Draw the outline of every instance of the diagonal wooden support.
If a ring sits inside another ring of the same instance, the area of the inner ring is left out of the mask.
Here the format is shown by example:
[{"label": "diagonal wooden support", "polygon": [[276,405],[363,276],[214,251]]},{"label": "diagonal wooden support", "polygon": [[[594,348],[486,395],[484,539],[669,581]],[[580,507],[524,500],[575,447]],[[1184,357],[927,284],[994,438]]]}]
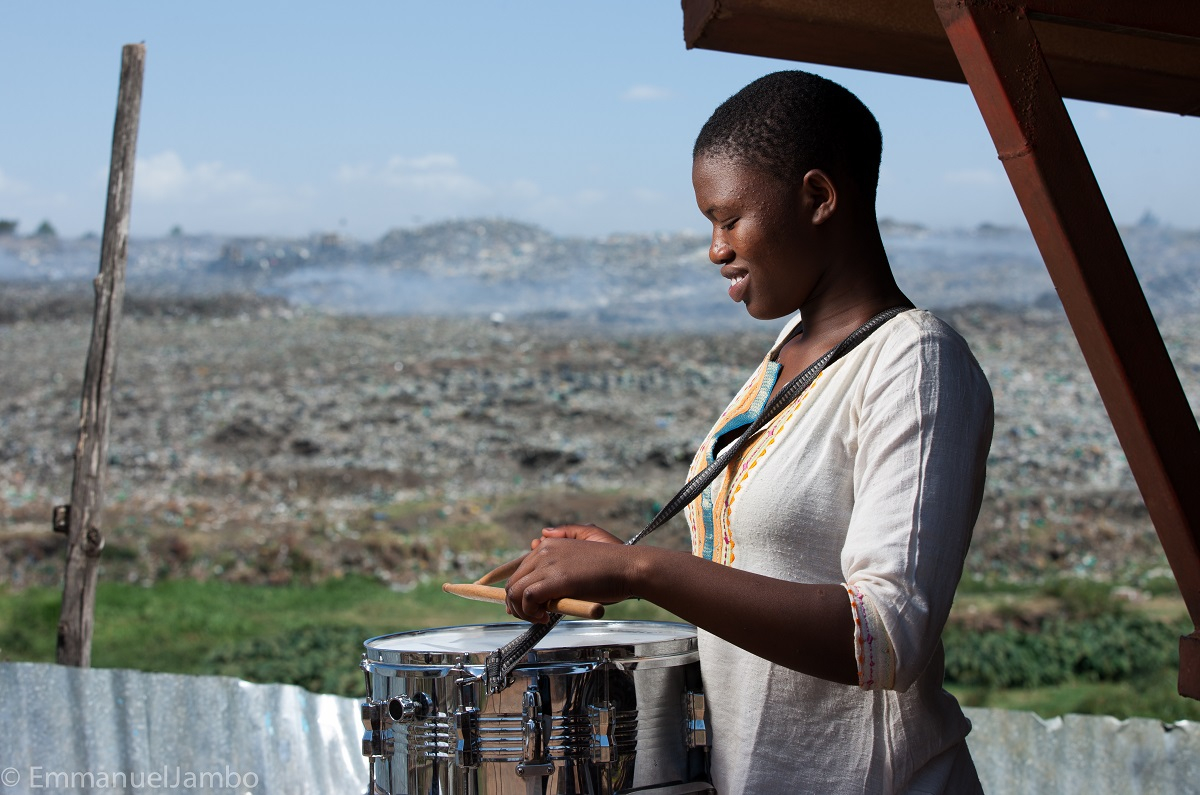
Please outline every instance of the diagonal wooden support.
[{"label": "diagonal wooden support", "polygon": [[[935,0],[935,7],[996,146],[1105,405],[1195,625],[1200,626],[1200,489],[1194,484],[1200,455],[1200,432],[1115,225],[1046,63],[1024,7],[985,0]],[[1200,631],[1181,639],[1180,694],[1200,700]]]}]

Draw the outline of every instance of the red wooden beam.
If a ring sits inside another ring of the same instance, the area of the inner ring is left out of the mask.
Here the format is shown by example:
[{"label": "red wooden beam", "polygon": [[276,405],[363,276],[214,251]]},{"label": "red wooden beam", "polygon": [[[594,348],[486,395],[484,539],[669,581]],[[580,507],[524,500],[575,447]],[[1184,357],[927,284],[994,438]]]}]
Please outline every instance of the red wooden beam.
[{"label": "red wooden beam", "polygon": [[[1194,625],[1200,626],[1200,492],[1195,477],[1200,459],[1200,432],[1115,225],[1042,53],[1025,8],[986,0],[935,0],[935,7],[993,139],[1105,405],[1173,571]],[[1200,630],[1181,640],[1180,693],[1200,700]],[[1080,3],[1031,0],[1029,6],[1064,11]]]},{"label": "red wooden beam", "polygon": [[1151,2],[1098,2],[1094,0],[1025,0],[1024,7],[1033,18],[1138,35],[1146,35],[1177,40],[1200,39],[1200,11],[1193,0],[1155,0]]}]

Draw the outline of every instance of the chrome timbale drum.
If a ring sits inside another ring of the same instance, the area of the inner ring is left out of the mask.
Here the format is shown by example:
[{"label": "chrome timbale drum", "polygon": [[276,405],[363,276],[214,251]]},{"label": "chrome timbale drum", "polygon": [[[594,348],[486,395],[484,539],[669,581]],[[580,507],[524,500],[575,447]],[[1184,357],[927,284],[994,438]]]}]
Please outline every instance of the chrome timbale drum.
[{"label": "chrome timbale drum", "polygon": [[707,735],[694,626],[663,622],[572,621],[559,623],[513,672],[513,684],[499,694],[486,695],[483,681],[485,656],[522,634],[529,624],[517,623],[440,628],[389,635],[367,640],[363,664],[369,693],[362,705],[364,754],[371,759],[371,795],[582,793],[610,795],[632,791],[679,794],[706,791]]}]

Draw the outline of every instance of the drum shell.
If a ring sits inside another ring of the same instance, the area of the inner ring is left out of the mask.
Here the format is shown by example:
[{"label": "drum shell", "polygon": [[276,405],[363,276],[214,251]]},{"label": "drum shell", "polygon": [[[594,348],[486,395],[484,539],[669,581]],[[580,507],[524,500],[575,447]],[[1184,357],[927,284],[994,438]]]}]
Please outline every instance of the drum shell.
[{"label": "drum shell", "polygon": [[[372,760],[376,792],[391,795],[426,793],[595,793],[599,795],[699,780],[705,775],[705,751],[688,745],[685,729],[685,697],[701,688],[694,627],[663,622],[577,622],[562,623],[513,671],[514,683],[500,693],[485,697],[482,681],[486,651],[405,650],[405,640],[422,640],[422,633],[407,633],[368,640],[366,668],[371,699],[378,703],[405,696],[427,704],[423,718],[391,725],[390,754]],[[531,697],[539,702],[541,758],[549,775],[519,769],[530,760],[529,731],[525,726]],[[497,624],[452,629],[479,634],[473,645],[491,651],[528,625]],[[477,737],[476,755],[464,755],[463,736]],[[477,709],[474,726],[462,716]],[[612,636],[617,642],[597,644],[594,639]]]}]

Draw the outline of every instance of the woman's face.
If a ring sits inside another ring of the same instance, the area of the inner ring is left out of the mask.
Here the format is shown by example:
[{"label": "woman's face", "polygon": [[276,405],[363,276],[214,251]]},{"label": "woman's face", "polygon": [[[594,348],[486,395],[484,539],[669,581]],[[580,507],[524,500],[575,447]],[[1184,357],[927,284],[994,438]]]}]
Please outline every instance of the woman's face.
[{"label": "woman's face", "polygon": [[819,264],[814,264],[812,208],[807,208],[802,187],[789,185],[766,172],[731,162],[727,159],[700,155],[693,162],[693,184],[699,209],[713,225],[710,259],[730,282],[728,292],[732,300],[744,303],[750,315],[759,319],[773,319],[788,315],[799,309],[813,291],[821,274]]}]

